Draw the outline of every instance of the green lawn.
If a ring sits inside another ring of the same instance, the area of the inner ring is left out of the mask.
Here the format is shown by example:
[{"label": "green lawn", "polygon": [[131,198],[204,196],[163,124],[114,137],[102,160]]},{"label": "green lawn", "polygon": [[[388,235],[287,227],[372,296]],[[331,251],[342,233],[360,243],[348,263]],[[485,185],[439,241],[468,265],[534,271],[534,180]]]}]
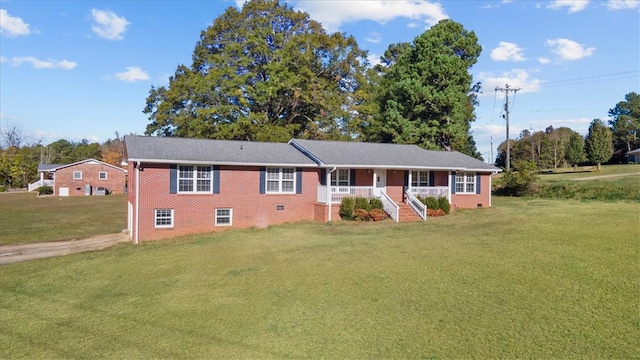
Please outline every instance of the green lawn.
[{"label": "green lawn", "polygon": [[124,195],[65,197],[38,197],[36,193],[17,192],[13,193],[0,193],[0,245],[14,243],[27,243],[85,238],[96,235],[121,232],[126,226],[126,199]]},{"label": "green lawn", "polygon": [[494,208],[462,211],[422,223],[397,224],[387,221],[377,223],[293,224],[261,229],[237,230],[137,245],[123,244],[107,250],[0,266],[0,358],[479,358],[613,358],[624,359],[640,357],[640,266],[640,217],[637,203],[625,203],[494,198]]}]

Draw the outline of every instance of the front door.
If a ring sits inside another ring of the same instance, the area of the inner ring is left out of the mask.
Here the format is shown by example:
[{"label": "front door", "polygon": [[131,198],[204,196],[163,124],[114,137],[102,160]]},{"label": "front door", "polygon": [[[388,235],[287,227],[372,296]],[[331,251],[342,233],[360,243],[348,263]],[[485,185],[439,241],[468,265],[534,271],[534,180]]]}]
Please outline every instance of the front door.
[{"label": "front door", "polygon": [[386,170],[377,170],[375,171],[376,179],[375,183],[374,196],[376,197],[380,197],[380,192],[382,191],[386,191]]}]

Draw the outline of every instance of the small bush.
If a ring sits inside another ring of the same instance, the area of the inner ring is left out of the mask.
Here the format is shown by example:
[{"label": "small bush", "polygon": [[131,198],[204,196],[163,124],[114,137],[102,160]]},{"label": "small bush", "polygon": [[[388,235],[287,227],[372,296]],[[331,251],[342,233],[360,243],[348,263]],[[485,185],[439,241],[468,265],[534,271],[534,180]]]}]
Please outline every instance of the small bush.
[{"label": "small bush", "polygon": [[48,195],[53,194],[53,190],[51,186],[45,185],[38,187],[38,191],[39,195]]},{"label": "small bush", "polygon": [[368,211],[364,209],[359,208],[354,211],[354,219],[358,221],[367,221],[371,220],[371,218]]},{"label": "small bush", "polygon": [[443,209],[429,209],[428,207],[427,212],[427,216],[430,217],[437,217],[446,215]]},{"label": "small bush", "polygon": [[370,204],[371,211],[376,209],[383,210],[384,208],[383,204],[381,200],[377,198],[371,198],[369,202]]},{"label": "small bush", "polygon": [[6,192],[7,190],[6,186],[4,185],[0,185],[0,192]]},{"label": "small bush", "polygon": [[377,208],[373,208],[369,213],[369,215],[373,221],[379,221],[383,220],[387,218],[387,214],[381,209]]},{"label": "small bush", "polygon": [[340,217],[344,220],[353,220],[354,216],[354,212],[355,204],[354,199],[350,197],[345,197],[342,201],[340,206],[339,213]]},{"label": "small bush", "polygon": [[425,198],[421,198],[421,200],[427,207],[427,209],[438,209],[438,202],[437,198],[433,197],[423,197]]},{"label": "small bush", "polygon": [[450,212],[450,205],[448,200],[447,197],[439,197],[437,200],[437,209],[443,210],[445,214],[449,214]]},{"label": "small bush", "polygon": [[355,201],[354,208],[357,209],[363,209],[367,211],[367,212],[371,210],[371,206],[369,201],[367,198],[357,197],[356,197],[354,201]]},{"label": "small bush", "polygon": [[505,171],[502,177],[501,185],[498,189],[498,194],[510,196],[524,196],[533,194],[535,191],[535,183],[537,179],[537,174],[538,170],[537,165],[532,161],[525,162],[519,167],[519,171]]}]

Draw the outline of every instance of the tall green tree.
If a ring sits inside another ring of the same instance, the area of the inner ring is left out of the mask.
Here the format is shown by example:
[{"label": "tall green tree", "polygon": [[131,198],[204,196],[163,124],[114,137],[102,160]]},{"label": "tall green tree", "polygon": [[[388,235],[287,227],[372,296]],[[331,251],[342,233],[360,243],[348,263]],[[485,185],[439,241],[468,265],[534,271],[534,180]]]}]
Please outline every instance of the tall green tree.
[{"label": "tall green tree", "polygon": [[465,30],[461,24],[448,19],[441,21],[418,37],[410,44],[394,44],[386,51],[382,62],[389,65],[382,70],[383,76],[377,99],[379,103],[380,113],[367,131],[367,138],[374,141],[415,144],[430,149],[459,150],[471,155],[478,155],[470,133],[470,123],[475,120],[474,107],[477,103],[476,95],[480,88],[480,84],[472,85],[472,77],[469,70],[477,61],[482,49],[474,32]]},{"label": "tall green tree", "polygon": [[609,160],[613,154],[613,143],[611,130],[599,119],[594,119],[589,126],[588,133],[585,140],[585,148],[588,160],[596,164],[599,172],[600,171],[601,163]]},{"label": "tall green tree", "polygon": [[310,19],[308,15],[271,0],[254,0],[246,3],[240,11],[230,6],[212,25],[202,32],[193,52],[191,67],[180,65],[171,79],[168,87],[152,87],[143,110],[149,117],[146,134],[173,136],[266,141],[286,141],[293,137],[314,138],[350,138],[359,120],[358,109],[366,100],[366,94],[356,92],[365,80],[366,51],[360,50],[354,37],[338,33],[328,34],[319,23]]},{"label": "tall green tree", "polygon": [[634,92],[631,92],[625,95],[625,100],[618,102],[614,108],[609,110],[609,117],[610,115],[609,126],[611,126],[614,143],[614,149],[616,156],[622,159],[626,153],[640,147],[640,95]]},{"label": "tall green tree", "polygon": [[578,165],[586,160],[585,149],[585,145],[584,138],[578,133],[575,132],[570,135],[565,152],[565,158],[568,163],[574,166]]}]

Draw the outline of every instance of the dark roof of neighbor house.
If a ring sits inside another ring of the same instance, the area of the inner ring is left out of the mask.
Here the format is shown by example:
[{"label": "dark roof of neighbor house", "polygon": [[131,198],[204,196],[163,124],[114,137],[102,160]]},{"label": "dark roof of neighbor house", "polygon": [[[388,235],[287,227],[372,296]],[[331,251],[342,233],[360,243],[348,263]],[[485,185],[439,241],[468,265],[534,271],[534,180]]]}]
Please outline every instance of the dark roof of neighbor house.
[{"label": "dark roof of neighbor house", "polygon": [[45,171],[52,171],[59,167],[65,165],[63,164],[38,164],[37,169],[38,172]]},{"label": "dark roof of neighbor house", "polygon": [[276,143],[224,140],[199,139],[171,137],[125,136],[125,152],[124,157],[125,161],[136,161],[162,163],[186,162],[196,164],[249,165],[283,165],[309,167],[317,166],[313,161],[290,145],[286,143]]},{"label": "dark roof of neighbor house", "polygon": [[627,152],[626,156],[627,155],[631,155],[640,154],[640,148],[634,150]]},{"label": "dark roof of neighbor house", "polygon": [[38,164],[38,171],[47,171],[54,172],[60,169],[64,168],[83,164],[88,163],[96,163],[114,168],[116,170],[122,171],[126,172],[127,170],[123,168],[110,164],[91,158],[68,164]]},{"label": "dark roof of neighbor house", "polygon": [[322,166],[369,167],[386,168],[433,169],[462,170],[485,171],[497,172],[501,170],[492,165],[458,152],[452,151],[438,151],[426,150],[414,145],[379,143],[349,142],[294,139],[289,142]]}]

